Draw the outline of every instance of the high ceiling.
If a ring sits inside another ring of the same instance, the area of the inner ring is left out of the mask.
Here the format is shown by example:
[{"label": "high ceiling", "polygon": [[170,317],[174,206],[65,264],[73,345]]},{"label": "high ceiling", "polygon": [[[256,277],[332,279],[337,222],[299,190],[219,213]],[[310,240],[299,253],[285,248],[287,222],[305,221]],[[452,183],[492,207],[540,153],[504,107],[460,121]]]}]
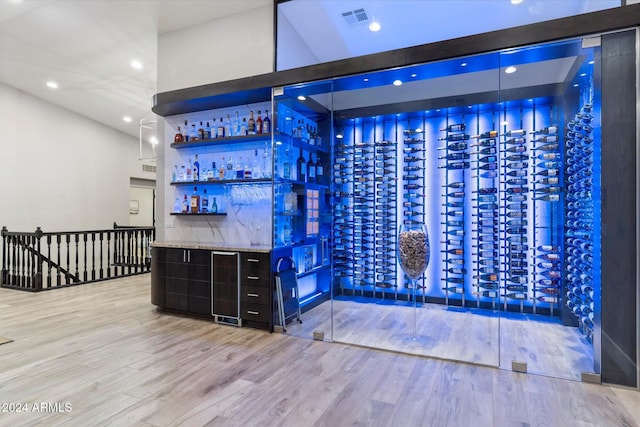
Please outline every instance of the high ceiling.
[{"label": "high ceiling", "polygon": [[[272,0],[132,0],[124,1],[110,0],[0,0],[0,81],[136,137],[139,131],[138,125],[141,119],[154,119],[151,111],[152,97],[156,92],[157,62],[157,35],[272,4]],[[135,59],[142,63],[142,69],[134,69],[130,63]],[[60,86],[53,91],[45,84],[54,80]],[[132,117],[130,124],[122,120],[124,116]]]}]

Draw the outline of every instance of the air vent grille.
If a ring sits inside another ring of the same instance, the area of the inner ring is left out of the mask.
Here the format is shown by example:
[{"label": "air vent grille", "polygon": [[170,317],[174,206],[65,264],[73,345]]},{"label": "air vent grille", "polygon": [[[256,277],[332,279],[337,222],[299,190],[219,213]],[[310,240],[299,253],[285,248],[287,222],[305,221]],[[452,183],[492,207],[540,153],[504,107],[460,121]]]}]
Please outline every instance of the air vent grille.
[{"label": "air vent grille", "polygon": [[142,170],[143,172],[147,172],[156,173],[156,167],[155,165],[151,165],[143,164],[142,166]]},{"label": "air vent grille", "polygon": [[343,12],[342,15],[345,21],[348,25],[352,25],[362,23],[368,21],[368,17],[364,9],[360,8],[355,10]]}]

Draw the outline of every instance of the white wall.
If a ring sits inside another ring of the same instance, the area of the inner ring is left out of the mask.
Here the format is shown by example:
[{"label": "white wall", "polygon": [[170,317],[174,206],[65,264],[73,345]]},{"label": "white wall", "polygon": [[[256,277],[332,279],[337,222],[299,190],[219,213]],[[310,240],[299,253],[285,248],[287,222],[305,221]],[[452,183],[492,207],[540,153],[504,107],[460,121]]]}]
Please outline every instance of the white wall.
[{"label": "white wall", "polygon": [[272,72],[274,67],[273,24],[273,6],[269,5],[240,14],[229,16],[185,29],[161,34],[158,38],[158,73],[157,92],[163,92]]},{"label": "white wall", "polygon": [[278,14],[278,51],[277,66],[278,70],[285,70],[304,66],[321,62],[319,58],[314,54],[283,12],[279,9]]},{"label": "white wall", "polygon": [[40,225],[44,231],[56,231],[111,228],[114,221],[126,226],[129,221],[129,198],[130,176],[155,180],[155,173],[142,172],[137,139],[14,88],[0,83],[0,226],[5,225],[12,231],[31,231]]}]

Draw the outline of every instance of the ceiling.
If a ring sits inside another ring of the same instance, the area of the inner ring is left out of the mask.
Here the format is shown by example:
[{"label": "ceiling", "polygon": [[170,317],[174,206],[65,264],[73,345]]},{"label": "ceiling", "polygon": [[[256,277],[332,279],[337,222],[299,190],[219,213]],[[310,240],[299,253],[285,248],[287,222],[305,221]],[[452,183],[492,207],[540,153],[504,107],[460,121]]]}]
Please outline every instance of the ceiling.
[{"label": "ceiling", "polygon": [[[157,61],[157,35],[273,4],[271,0],[0,0],[0,81],[9,85],[78,113],[137,138],[141,119],[153,120],[152,97],[156,93]],[[452,18],[434,9],[436,4],[453,3],[449,0],[300,0],[281,4],[289,9],[286,17],[295,24],[295,30],[317,58],[324,60],[337,59],[326,55],[353,56],[371,53],[371,49],[381,50],[426,42],[414,38],[425,31],[412,30],[429,28],[428,34],[447,35],[446,28],[464,28],[458,18],[456,26],[450,25]],[[381,21],[384,29],[374,35],[363,25],[346,25],[341,13],[364,5],[370,16]],[[562,0],[556,8],[564,10],[572,4],[574,9],[565,13],[578,13],[595,7],[596,3],[610,5],[620,0]],[[504,8],[509,0],[454,0],[458,6],[476,7],[480,4]],[[516,18],[502,11],[500,25],[517,23]],[[528,11],[541,1],[524,0]],[[58,89],[52,90],[45,85],[50,80],[58,82]],[[135,59],[141,62],[143,69],[134,69],[130,64]],[[124,116],[132,117],[130,124],[122,120]],[[483,31],[474,25],[473,32]],[[426,16],[430,24],[425,27]]]},{"label": "ceiling", "polygon": [[[131,0],[127,1],[89,0],[0,0],[0,81],[11,86],[85,116],[138,138],[140,119],[152,120],[154,116],[151,110],[153,96],[156,92],[157,62],[157,35],[272,4],[272,0]],[[130,64],[135,59],[141,62],[143,69],[134,69]],[[45,85],[50,80],[58,83],[58,89],[53,90]],[[132,117],[130,124],[122,120],[124,116]]]}]

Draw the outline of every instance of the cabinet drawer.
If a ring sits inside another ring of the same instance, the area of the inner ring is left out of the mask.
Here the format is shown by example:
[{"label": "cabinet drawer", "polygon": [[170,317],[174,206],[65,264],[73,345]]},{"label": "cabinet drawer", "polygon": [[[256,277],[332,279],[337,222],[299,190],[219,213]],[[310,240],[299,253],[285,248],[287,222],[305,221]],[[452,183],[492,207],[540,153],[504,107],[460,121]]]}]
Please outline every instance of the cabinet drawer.
[{"label": "cabinet drawer", "polygon": [[241,318],[244,320],[250,320],[262,322],[269,322],[271,315],[270,306],[267,304],[243,303],[241,305]]},{"label": "cabinet drawer", "polygon": [[241,286],[241,302],[264,304],[269,304],[271,300],[271,296],[268,288],[260,286]]},{"label": "cabinet drawer", "polygon": [[268,276],[270,269],[270,253],[241,253],[240,268],[242,278],[248,275],[257,276]]},{"label": "cabinet drawer", "polygon": [[259,287],[268,289],[270,285],[270,278],[268,272],[262,272],[260,273],[249,273],[247,274],[241,273],[241,286],[246,287]]}]

